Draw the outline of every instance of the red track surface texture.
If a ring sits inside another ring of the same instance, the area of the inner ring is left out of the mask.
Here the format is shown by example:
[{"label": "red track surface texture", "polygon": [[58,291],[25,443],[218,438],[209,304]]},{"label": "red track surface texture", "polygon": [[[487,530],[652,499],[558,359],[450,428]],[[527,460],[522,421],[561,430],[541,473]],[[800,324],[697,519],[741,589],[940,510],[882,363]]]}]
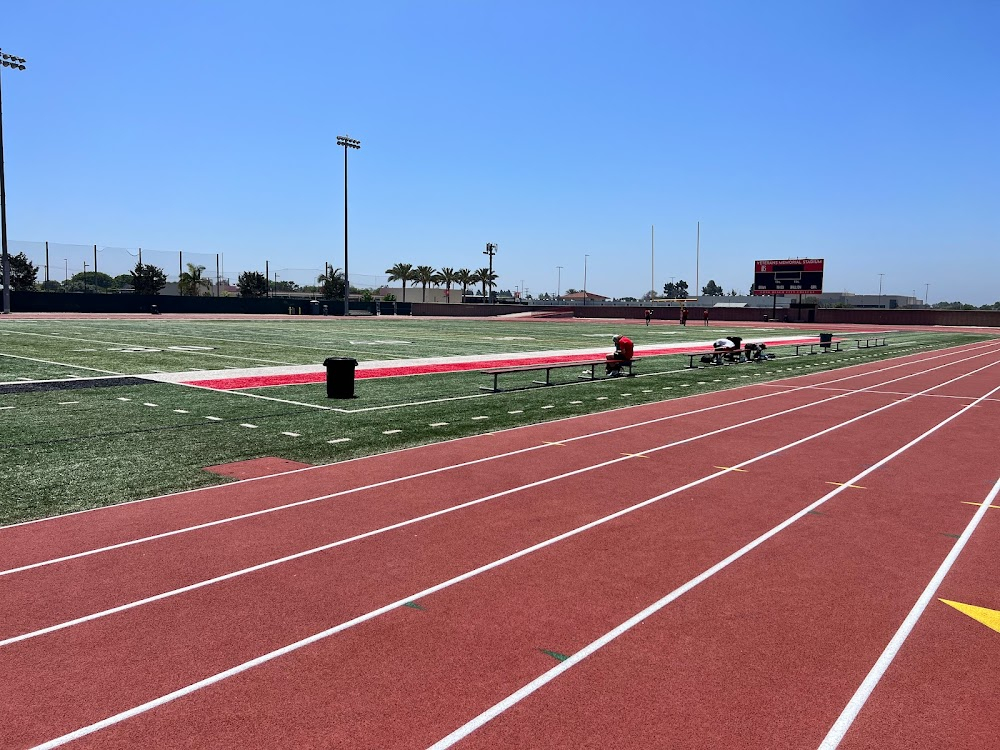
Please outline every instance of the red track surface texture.
[{"label": "red track surface texture", "polygon": [[994,697],[1000,633],[941,600],[998,611],[999,498],[1000,356],[993,345],[974,345],[736,390],[619,410],[0,529],[0,747],[162,748],[832,748],[999,747],[1000,723]]}]

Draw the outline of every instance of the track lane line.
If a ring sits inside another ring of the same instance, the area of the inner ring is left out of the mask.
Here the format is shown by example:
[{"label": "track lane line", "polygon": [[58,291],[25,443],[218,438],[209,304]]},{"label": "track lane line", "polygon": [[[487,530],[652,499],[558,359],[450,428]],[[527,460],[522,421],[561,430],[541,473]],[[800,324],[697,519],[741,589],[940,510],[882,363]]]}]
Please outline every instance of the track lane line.
[{"label": "track lane line", "polygon": [[[84,551],[0,571],[1,577],[153,541],[319,502],[461,468],[530,452],[548,447],[542,444],[404,476],[290,503],[241,514]],[[922,375],[992,354],[994,350],[991,346],[988,351],[954,362],[950,362],[916,373],[912,373],[871,386],[837,395],[709,432],[685,440],[684,443],[730,430],[741,429],[748,425],[857,394],[868,392],[868,389]],[[812,386],[802,386],[783,391],[715,405],[694,410],[563,439],[564,443],[574,442],[702,413],[805,390],[809,390]],[[980,371],[975,370],[927,390],[931,390]],[[992,363],[979,369],[986,369],[996,363]],[[590,468],[601,468],[602,463]],[[901,403],[911,397],[892,403]]]},{"label": "track lane line", "polygon": [[[724,559],[652,604],[571,656],[429,747],[428,750],[446,750],[609,643],[639,624],[701,583],[707,580],[803,517],[846,490],[848,485],[858,482],[960,416],[986,398],[1000,391],[998,386],[972,404],[966,406],[856,475],[843,485],[833,490]],[[966,541],[985,512],[985,508],[980,508],[960,540],[955,544],[945,562],[949,567]],[[916,610],[925,597],[929,600],[941,581],[937,581],[930,593],[924,592],[914,609]],[[832,750],[837,744],[828,746],[820,745],[820,750]],[[1000,486],[999,479],[990,496],[994,497]],[[916,616],[927,606],[925,601]]]},{"label": "track lane line", "polygon": [[[727,474],[734,468],[741,468],[837,429],[842,425],[838,425],[709,475],[591,522],[407,596],[345,622],[134,707],[36,746],[32,750],[49,750],[127,720],[331,636],[412,602],[425,598],[435,593],[659,501]],[[597,650],[696,586],[826,502],[846,490],[846,485],[833,490],[631,618],[485,712],[481,714],[432,746],[432,750],[444,750]],[[974,407],[980,401],[1000,391],[999,385],[975,402],[964,407],[850,479],[847,484],[854,484]],[[882,406],[878,412],[909,399]],[[849,424],[876,412],[872,412],[844,423]]]},{"label": "track lane line", "polygon": [[844,709],[820,744],[817,750],[835,750],[841,742],[922,615],[994,500],[1000,495],[1000,479],[998,479],[975,514],[906,617]]}]

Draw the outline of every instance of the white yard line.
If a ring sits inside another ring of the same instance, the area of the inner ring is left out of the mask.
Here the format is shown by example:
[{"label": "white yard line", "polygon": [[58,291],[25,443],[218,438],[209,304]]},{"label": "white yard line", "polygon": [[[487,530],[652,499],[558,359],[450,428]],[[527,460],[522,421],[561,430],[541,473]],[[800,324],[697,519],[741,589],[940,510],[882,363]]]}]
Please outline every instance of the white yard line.
[{"label": "white yard line", "polygon": [[123,373],[78,365],[47,360],[5,353],[0,353],[0,357],[4,357],[29,361],[46,364],[78,370],[84,370],[94,372],[98,372],[111,375],[123,375]]},{"label": "white yard line", "polygon": [[[412,602],[426,597],[647,506],[728,473],[728,469],[702,478],[541,542],[420,591],[335,626],[132,708],[39,745],[34,750],[49,750],[129,719],[324,639]],[[722,570],[846,489],[846,484],[833,490],[645,609],[467,723],[432,746],[431,750],[443,750],[450,747],[607,644]],[[854,484],[955,419],[974,405],[968,405],[851,479],[847,484]],[[820,432],[743,462],[732,468],[739,468],[756,462],[843,426],[836,425]],[[880,409],[891,408],[901,400]],[[863,417],[857,417],[845,424]]]}]

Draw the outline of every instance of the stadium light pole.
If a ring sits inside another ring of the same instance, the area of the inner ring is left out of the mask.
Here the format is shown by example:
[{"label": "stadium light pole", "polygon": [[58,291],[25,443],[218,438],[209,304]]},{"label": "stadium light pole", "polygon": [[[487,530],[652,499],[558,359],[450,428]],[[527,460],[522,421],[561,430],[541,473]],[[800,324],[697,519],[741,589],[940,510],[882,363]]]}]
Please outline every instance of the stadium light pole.
[{"label": "stadium light pole", "polygon": [[880,280],[879,283],[879,289],[878,308],[881,309],[881,305],[883,286],[883,281],[884,273],[879,273]]},{"label": "stadium light pole", "polygon": [[557,292],[556,296],[557,302],[560,298],[561,284],[561,274],[562,266],[557,266]]},{"label": "stadium light pole", "polygon": [[927,306],[929,305],[929,283],[925,283],[925,292],[924,305]]},{"label": "stadium light pole", "polygon": [[348,155],[348,148],[360,149],[361,144],[360,140],[354,139],[347,136],[337,136],[337,146],[344,146],[344,233],[345,237],[344,244],[344,252],[345,256],[344,267],[345,292],[344,307],[344,313],[345,317],[349,315],[349,287],[348,264]]},{"label": "stadium light pole", "polygon": [[590,254],[585,254],[584,282],[583,288],[584,296],[584,305],[588,304],[587,303],[587,262]]},{"label": "stadium light pole", "polygon": [[[3,305],[2,314],[10,314],[10,265],[8,249],[6,222],[6,205],[4,171],[2,112],[2,87],[0,87],[0,247],[2,251],[0,255],[0,265],[2,265]],[[6,67],[22,71],[26,69],[26,59],[0,52],[0,67]]]}]

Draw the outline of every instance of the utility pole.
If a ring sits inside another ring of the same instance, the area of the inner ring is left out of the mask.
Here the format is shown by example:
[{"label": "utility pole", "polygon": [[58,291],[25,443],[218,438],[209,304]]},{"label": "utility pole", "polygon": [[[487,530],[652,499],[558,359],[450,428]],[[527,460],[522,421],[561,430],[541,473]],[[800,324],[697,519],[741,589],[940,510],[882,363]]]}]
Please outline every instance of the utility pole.
[{"label": "utility pole", "polygon": [[562,266],[557,266],[557,290],[556,299],[558,300],[561,295],[561,274]]},{"label": "utility pole", "polygon": [[487,281],[488,292],[491,303],[496,303],[496,298],[492,290],[493,262],[493,258],[497,251],[498,247],[496,243],[486,243],[486,249],[483,253],[489,256],[489,278]]}]

